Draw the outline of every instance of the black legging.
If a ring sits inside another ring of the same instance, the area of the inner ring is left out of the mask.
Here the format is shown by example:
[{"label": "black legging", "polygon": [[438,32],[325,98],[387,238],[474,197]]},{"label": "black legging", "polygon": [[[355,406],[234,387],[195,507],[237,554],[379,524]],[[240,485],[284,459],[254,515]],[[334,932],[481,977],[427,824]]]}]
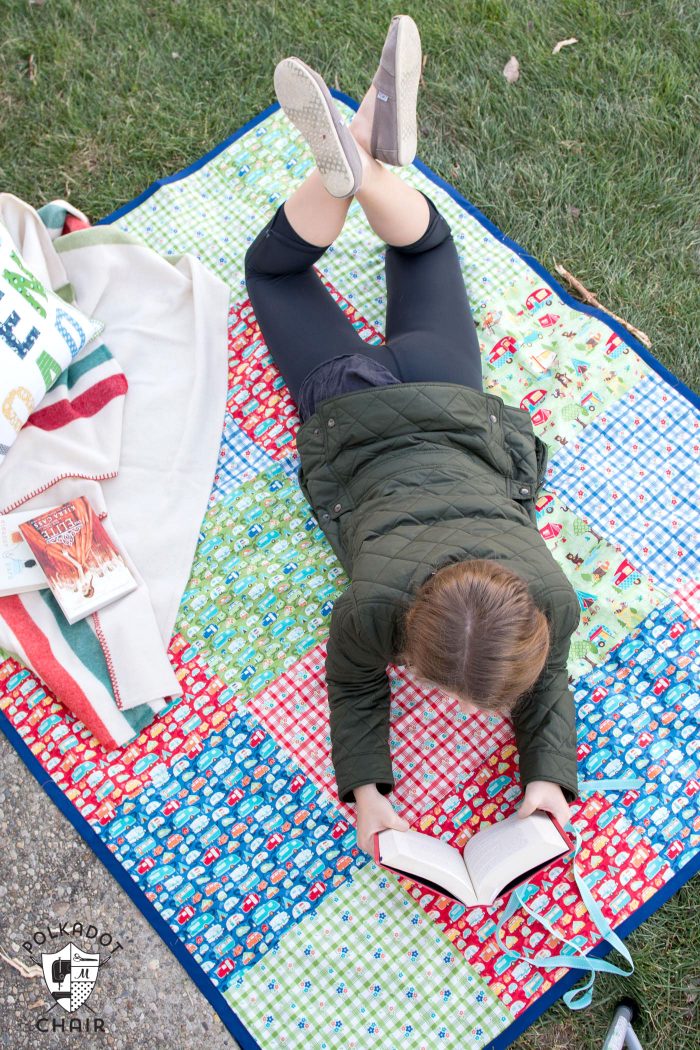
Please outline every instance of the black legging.
[{"label": "black legging", "polygon": [[428,230],[410,246],[386,246],[385,263],[387,297],[385,345],[377,346],[365,342],[333,299],[313,266],[327,249],[310,244],[294,231],[281,205],[245,252],[245,273],[248,292],[261,333],[294,401],[298,403],[299,391],[307,374],[326,360],[345,354],[365,354],[381,363],[402,382],[447,381],[483,390],[479,343],[450,226],[430,198],[423,194],[431,208]]}]

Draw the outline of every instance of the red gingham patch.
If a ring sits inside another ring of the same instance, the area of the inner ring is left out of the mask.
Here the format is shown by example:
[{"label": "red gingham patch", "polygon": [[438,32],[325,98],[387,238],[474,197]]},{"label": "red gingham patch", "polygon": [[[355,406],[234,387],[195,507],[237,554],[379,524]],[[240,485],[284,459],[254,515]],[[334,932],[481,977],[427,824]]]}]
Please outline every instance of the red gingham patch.
[{"label": "red gingham patch", "polygon": [[[459,780],[464,780],[493,750],[512,738],[512,727],[507,720],[484,715],[464,716],[458,711],[456,702],[441,695],[438,690],[423,691],[406,676],[403,668],[390,664],[387,669],[392,687],[390,747],[396,784],[393,794],[400,814],[413,823]],[[354,819],[355,807],[337,802],[337,788],[331,759],[327,690],[325,682],[325,645],[318,645],[286,671],[247,704],[281,746],[289,752],[314,782],[329,793],[348,817]]]},{"label": "red gingham patch", "polygon": [[672,600],[700,627],[700,582],[696,581],[691,581],[676,589],[671,595]]}]

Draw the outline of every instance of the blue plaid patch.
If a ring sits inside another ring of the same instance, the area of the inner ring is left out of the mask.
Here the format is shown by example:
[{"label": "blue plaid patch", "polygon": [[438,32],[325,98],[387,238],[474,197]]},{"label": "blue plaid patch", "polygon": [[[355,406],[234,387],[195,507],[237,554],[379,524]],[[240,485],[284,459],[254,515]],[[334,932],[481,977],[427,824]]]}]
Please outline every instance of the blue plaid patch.
[{"label": "blue plaid patch", "polygon": [[633,556],[635,564],[672,589],[697,578],[700,567],[700,513],[698,509],[700,418],[697,408],[655,374],[638,383],[557,455],[546,472],[547,484],[573,510],[578,510],[588,523]]},{"label": "blue plaid patch", "polygon": [[209,502],[212,504],[229,493],[232,489],[252,479],[262,472],[276,465],[275,461],[262,449],[251,440],[235,421],[228,409],[225,415],[225,420],[218,462]]}]

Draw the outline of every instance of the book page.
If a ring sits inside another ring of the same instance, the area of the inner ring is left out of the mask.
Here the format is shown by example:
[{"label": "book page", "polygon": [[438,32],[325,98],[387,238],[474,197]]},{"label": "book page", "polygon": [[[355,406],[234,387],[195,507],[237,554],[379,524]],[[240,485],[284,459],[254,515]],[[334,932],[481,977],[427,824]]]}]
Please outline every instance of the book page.
[{"label": "book page", "polygon": [[568,847],[548,815],[536,812],[522,819],[517,813],[480,830],[468,842],[464,848],[463,856],[478,902],[482,904],[491,904],[505,887],[518,878],[541,867],[548,861],[566,852]]},{"label": "book page", "polygon": [[389,829],[381,832],[378,837],[380,862],[418,880],[426,880],[438,888],[444,887],[445,894],[454,897],[469,907],[476,904],[474,892],[461,852],[443,841],[421,833],[412,831],[398,832]]}]

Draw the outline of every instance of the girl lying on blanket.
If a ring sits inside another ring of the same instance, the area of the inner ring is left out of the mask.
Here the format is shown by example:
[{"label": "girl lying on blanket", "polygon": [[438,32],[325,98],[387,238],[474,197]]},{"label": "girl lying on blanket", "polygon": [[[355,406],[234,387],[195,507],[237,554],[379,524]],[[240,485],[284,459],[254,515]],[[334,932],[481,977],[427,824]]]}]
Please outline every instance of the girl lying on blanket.
[{"label": "girl lying on blanket", "polygon": [[[398,662],[464,712],[509,714],[513,720],[525,793],[520,814],[546,809],[564,825],[577,792],[575,717],[566,667],[570,637],[580,619],[576,595],[537,531],[534,504],[547,462],[547,447],[534,433],[529,414],[483,391],[479,343],[450,226],[431,199],[386,166],[408,166],[416,155],[416,101],[421,69],[420,37],[410,16],[393,18],[373,81],[349,127],[344,122],[321,76],[294,56],[277,65],[273,81],[282,110],[305,139],[317,165],[256,236],[245,257],[249,296],[266,344],[298,407],[299,483],[320,525],[352,582],[332,607],[326,663],[333,762],[340,801],[356,804],[358,843],[369,852],[372,833],[387,828],[408,829],[386,796],[394,787],[389,740],[390,687],[386,664]],[[374,232],[385,244],[386,344],[366,344],[313,268],[340,233],[354,197]],[[452,766],[451,781],[466,773],[438,751],[425,756],[427,783]]]}]

